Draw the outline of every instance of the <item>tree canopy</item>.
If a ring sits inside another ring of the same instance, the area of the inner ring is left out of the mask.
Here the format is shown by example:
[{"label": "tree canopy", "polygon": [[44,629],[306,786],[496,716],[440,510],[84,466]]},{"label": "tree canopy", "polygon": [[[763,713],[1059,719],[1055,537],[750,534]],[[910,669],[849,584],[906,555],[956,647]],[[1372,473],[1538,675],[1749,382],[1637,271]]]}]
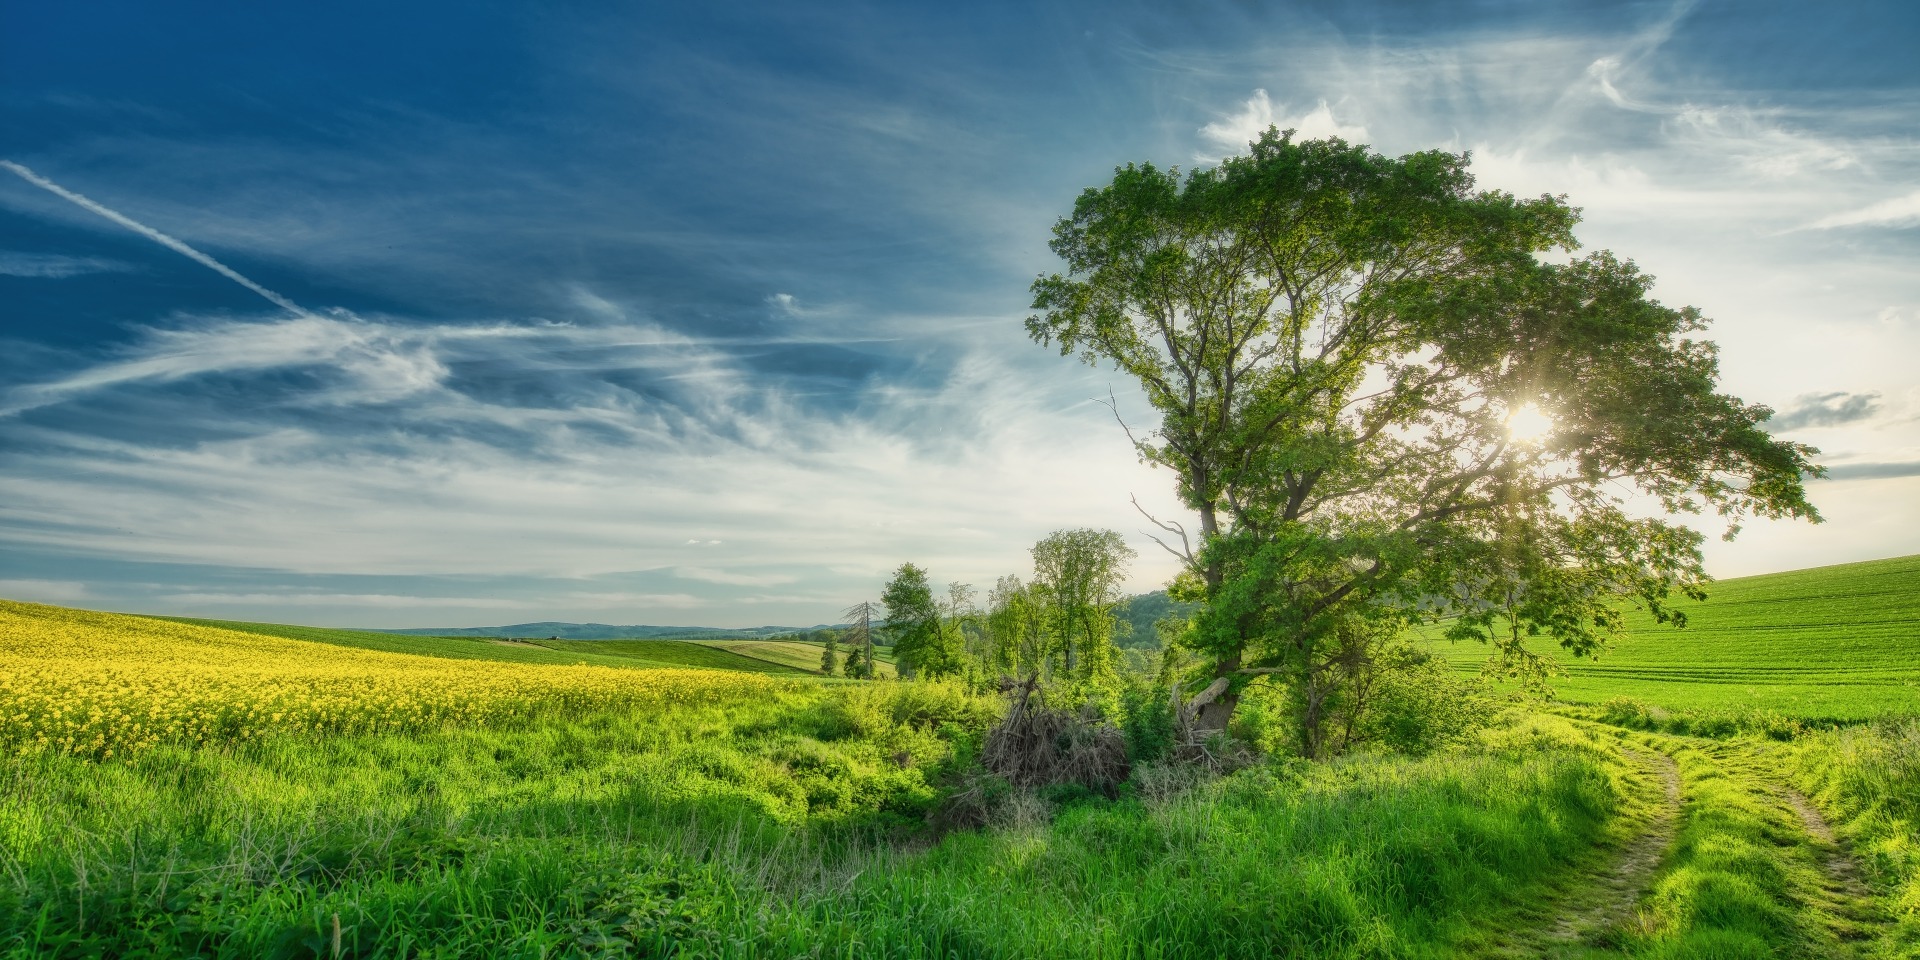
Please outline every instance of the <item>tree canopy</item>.
[{"label": "tree canopy", "polygon": [[1523,198],[1475,187],[1467,155],[1434,150],[1392,159],[1337,139],[1302,141],[1270,129],[1243,156],[1190,172],[1129,164],[1106,186],[1084,191],[1050,243],[1068,269],[1035,281],[1031,337],[1093,364],[1109,363],[1136,379],[1159,418],[1153,430],[1130,434],[1143,460],[1170,469],[1198,528],[1156,517],[1169,549],[1183,558],[1203,606],[1185,642],[1206,659],[1206,685],[1194,698],[1202,726],[1224,726],[1246,681],[1270,675],[1287,685],[1302,727],[1302,753],[1318,753],[1313,730],[1348,661],[1410,620],[1448,618],[1452,635],[1495,642],[1506,669],[1540,670],[1521,641],[1544,632],[1576,656],[1594,652],[1620,627],[1619,603],[1630,600],[1668,622],[1672,594],[1702,594],[1701,536],[1670,515],[1717,511],[1735,532],[1744,517],[1819,519],[1802,486],[1817,451],[1767,435],[1768,409],[1717,391],[1717,354],[1697,309],[1668,307],[1649,297],[1652,278],[1606,251],[1575,258],[1578,211],[1560,197]]},{"label": "tree canopy", "polygon": [[946,629],[926,571],[910,562],[901,565],[883,591],[882,598],[886,620],[885,631],[890,638],[903,676],[910,676],[916,673],[937,677],[957,673],[965,667],[964,639]]}]

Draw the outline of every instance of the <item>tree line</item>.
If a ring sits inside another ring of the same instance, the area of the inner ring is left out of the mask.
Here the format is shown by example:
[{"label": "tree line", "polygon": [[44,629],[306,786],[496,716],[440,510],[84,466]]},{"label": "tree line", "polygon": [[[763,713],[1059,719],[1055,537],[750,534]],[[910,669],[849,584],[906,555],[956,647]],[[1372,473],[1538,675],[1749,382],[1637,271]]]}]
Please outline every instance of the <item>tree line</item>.
[{"label": "tree line", "polygon": [[890,652],[902,678],[963,678],[986,683],[999,676],[1027,678],[1053,686],[1089,691],[1113,688],[1122,662],[1119,641],[1131,635],[1131,625],[1121,617],[1128,564],[1137,555],[1118,533],[1109,530],[1067,529],[1054,532],[1031,547],[1032,571],[1026,579],[1015,573],[998,578],[983,599],[974,585],[954,581],[937,590],[928,571],[914,562],[901,563],[883,589],[879,603],[858,603],[843,614],[851,621],[847,627],[792,635],[791,639],[816,640],[823,644],[821,672],[858,678],[871,677],[875,645]]}]

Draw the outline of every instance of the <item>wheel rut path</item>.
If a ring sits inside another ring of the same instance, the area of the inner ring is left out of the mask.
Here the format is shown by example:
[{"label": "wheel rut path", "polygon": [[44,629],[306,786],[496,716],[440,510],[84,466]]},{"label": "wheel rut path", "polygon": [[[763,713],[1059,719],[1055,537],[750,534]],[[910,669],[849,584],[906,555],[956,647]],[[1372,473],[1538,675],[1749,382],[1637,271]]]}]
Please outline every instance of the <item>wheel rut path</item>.
[{"label": "wheel rut path", "polygon": [[1778,796],[1796,816],[1805,832],[1813,841],[1812,848],[1824,878],[1819,897],[1826,918],[1824,922],[1833,936],[1846,946],[1879,939],[1884,933],[1888,919],[1859,865],[1816,806],[1805,795],[1790,787],[1778,785]]},{"label": "wheel rut path", "polygon": [[1656,774],[1662,790],[1662,800],[1639,834],[1629,841],[1612,864],[1568,903],[1549,929],[1549,939],[1570,944],[1598,931],[1623,925],[1632,920],[1637,906],[1674,841],[1681,813],[1681,780],[1676,760],[1661,752],[1650,756],[1631,750],[1623,751],[1646,771]]},{"label": "wheel rut path", "polygon": [[1871,899],[1872,893],[1866,884],[1861,869],[1845,848],[1821,813],[1804,794],[1791,788],[1780,787],[1780,796],[1797,816],[1806,832],[1816,841],[1816,851],[1824,871],[1830,882],[1829,891],[1863,899]]}]

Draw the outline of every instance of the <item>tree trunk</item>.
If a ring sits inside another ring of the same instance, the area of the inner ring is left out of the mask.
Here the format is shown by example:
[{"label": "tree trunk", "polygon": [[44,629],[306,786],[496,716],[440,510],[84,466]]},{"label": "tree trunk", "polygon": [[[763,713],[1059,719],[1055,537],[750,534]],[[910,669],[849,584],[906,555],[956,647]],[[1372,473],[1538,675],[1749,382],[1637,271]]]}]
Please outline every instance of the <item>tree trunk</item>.
[{"label": "tree trunk", "polygon": [[[1226,689],[1231,677],[1240,668],[1240,655],[1236,653],[1216,666],[1214,684],[1221,688],[1212,697],[1201,702],[1193,722],[1196,731],[1207,734],[1225,731],[1239,700],[1239,695]],[[1207,691],[1203,691],[1201,697],[1206,697]]]}]

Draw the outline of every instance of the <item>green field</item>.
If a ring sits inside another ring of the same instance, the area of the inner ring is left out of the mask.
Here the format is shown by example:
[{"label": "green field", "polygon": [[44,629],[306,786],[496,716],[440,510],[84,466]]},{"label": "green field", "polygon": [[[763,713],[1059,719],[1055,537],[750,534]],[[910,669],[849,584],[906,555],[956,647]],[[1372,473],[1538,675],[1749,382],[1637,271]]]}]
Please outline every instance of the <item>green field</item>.
[{"label": "green field", "polygon": [[[824,647],[820,644],[798,641],[732,640],[699,640],[694,642],[740,655],[818,673]],[[892,678],[898,675],[890,653],[876,646],[876,674],[882,678]],[[847,651],[842,649],[839,655],[844,662]]]},{"label": "green field", "polygon": [[[1531,645],[1536,652],[1557,657],[1568,673],[1551,681],[1559,698],[1576,703],[1599,703],[1614,697],[1631,697],[1670,710],[1766,710],[1816,721],[1858,721],[1886,714],[1920,714],[1920,555],[1733,579],[1710,584],[1706,602],[1683,601],[1675,608],[1687,613],[1687,627],[1660,626],[1638,612],[1629,617],[1630,634],[1595,660],[1569,658],[1545,638]],[[1484,646],[1433,640],[1432,649],[1469,672],[1487,656]]]},{"label": "green field", "polygon": [[512,641],[481,637],[431,637],[326,628],[186,618],[155,618],[278,637],[366,649],[454,659],[480,659],[519,663],[561,665],[583,663],[601,666],[636,668],[685,667],[790,675],[799,673],[781,662],[735,654],[694,641],[660,640],[560,641],[548,640]]},{"label": "green field", "polygon": [[626,658],[637,662],[708,669],[719,669],[783,675],[798,675],[807,671],[774,661],[742,655],[698,641],[634,639],[629,640],[537,640],[532,642],[551,650],[570,655],[588,655],[613,658]]}]

